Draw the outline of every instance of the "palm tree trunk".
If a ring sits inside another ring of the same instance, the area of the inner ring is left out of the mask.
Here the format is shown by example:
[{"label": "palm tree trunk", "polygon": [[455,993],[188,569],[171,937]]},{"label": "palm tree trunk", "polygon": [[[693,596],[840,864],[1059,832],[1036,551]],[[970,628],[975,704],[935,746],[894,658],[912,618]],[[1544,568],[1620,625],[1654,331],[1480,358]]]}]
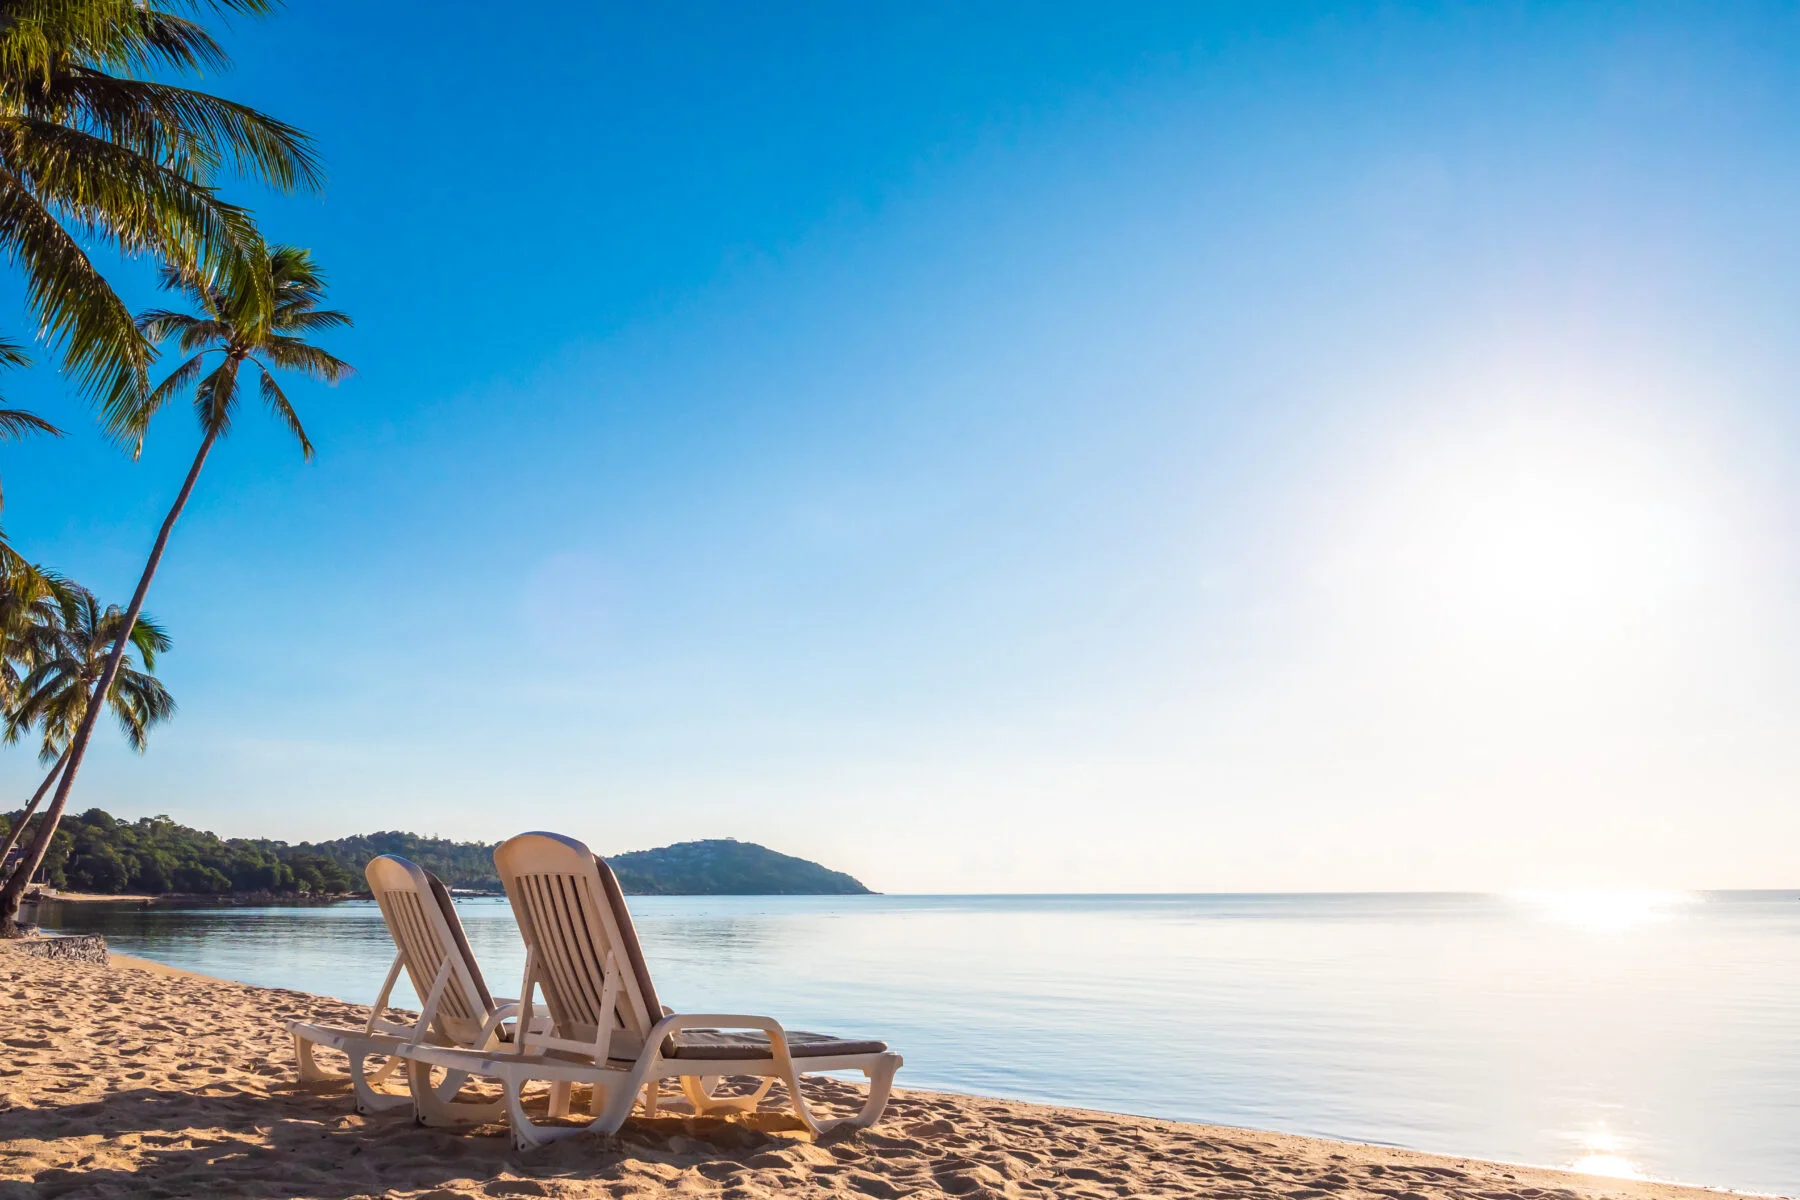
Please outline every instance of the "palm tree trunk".
[{"label": "palm tree trunk", "polygon": [[205,434],[182,487],[162,525],[142,575],[121,624],[119,634],[90,698],[88,707],[70,743],[67,761],[53,801],[39,825],[19,867],[0,890],[0,938],[20,937],[17,919],[26,886],[41,864],[57,828],[96,723],[118,673],[135,624],[173,528],[191,494],[219,431],[214,424]]},{"label": "palm tree trunk", "polygon": [[10,831],[3,847],[0,847],[0,871],[3,871],[4,864],[19,840],[24,829],[52,784],[56,780],[69,756],[69,751],[66,747],[33,795],[22,815],[17,826]]}]

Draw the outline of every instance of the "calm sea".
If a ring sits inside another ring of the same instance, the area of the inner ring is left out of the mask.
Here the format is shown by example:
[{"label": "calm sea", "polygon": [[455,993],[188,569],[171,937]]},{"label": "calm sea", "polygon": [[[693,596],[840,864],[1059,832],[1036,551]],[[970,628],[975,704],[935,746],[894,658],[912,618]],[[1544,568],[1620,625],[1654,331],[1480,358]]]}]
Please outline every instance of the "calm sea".
[{"label": "calm sea", "polygon": [[[1701,894],[1005,897],[635,898],[631,901],[663,1001],[681,1010],[767,1012],[794,1028],[884,1037],[906,1056],[903,1084],[1761,1191],[1800,1196],[1800,894],[1790,892]],[[393,951],[372,903],[323,907],[184,910],[73,906],[42,914],[47,926],[103,932],[116,950],[227,978],[372,1001]],[[504,900],[468,899],[458,907],[496,993],[514,993],[524,953]]]}]

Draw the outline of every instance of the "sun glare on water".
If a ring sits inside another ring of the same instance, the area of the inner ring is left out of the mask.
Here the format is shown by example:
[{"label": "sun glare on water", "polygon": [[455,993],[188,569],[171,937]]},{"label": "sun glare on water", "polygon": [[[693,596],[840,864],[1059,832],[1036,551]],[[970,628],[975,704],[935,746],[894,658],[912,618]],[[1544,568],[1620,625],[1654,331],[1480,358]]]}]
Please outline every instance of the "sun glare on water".
[{"label": "sun glare on water", "polygon": [[1691,893],[1672,891],[1588,889],[1523,891],[1515,897],[1552,921],[1596,932],[1620,932],[1636,927],[1668,920],[1696,898]]},{"label": "sun glare on water", "polygon": [[1587,1174],[1627,1179],[1641,1179],[1645,1177],[1642,1171],[1628,1159],[1619,1153],[1620,1147],[1616,1138],[1609,1134],[1601,1132],[1588,1134],[1583,1139],[1585,1153],[1575,1159],[1570,1165],[1570,1169]]}]

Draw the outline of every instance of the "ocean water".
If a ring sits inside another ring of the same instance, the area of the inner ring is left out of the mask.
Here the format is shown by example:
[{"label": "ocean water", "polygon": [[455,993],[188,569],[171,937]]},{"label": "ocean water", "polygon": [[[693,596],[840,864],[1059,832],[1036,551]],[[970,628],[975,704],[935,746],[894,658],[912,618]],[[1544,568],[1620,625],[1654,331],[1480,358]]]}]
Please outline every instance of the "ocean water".
[{"label": "ocean water", "polygon": [[[630,901],[663,1001],[679,1010],[763,1012],[794,1028],[883,1037],[906,1056],[902,1084],[1800,1196],[1800,893],[1659,894],[950,897],[640,897]],[[226,978],[372,1001],[393,950],[372,902],[319,907],[154,909],[69,904],[40,914],[47,927],[105,933],[114,949]],[[461,900],[460,913],[495,993],[514,994],[524,954],[504,899]]]}]

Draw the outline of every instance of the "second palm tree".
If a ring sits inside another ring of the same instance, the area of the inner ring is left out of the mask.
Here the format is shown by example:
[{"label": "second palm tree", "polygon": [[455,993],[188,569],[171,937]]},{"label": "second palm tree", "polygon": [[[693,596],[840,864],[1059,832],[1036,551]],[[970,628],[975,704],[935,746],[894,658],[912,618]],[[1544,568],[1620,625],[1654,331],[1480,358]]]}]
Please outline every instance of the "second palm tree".
[{"label": "second palm tree", "polygon": [[[124,614],[117,605],[102,608],[90,591],[65,581],[51,582],[56,617],[35,623],[19,638],[16,655],[28,670],[15,688],[15,698],[4,720],[3,741],[13,744],[34,727],[40,734],[39,760],[51,768],[0,851],[0,865],[4,863],[42,799],[67,761],[72,737],[83,721],[112,649],[124,630]],[[167,633],[149,616],[138,616],[127,639],[142,668],[122,663],[107,691],[107,702],[132,748],[142,753],[148,729],[172,715],[176,707],[172,696],[153,674],[157,655],[170,647]]]}]

